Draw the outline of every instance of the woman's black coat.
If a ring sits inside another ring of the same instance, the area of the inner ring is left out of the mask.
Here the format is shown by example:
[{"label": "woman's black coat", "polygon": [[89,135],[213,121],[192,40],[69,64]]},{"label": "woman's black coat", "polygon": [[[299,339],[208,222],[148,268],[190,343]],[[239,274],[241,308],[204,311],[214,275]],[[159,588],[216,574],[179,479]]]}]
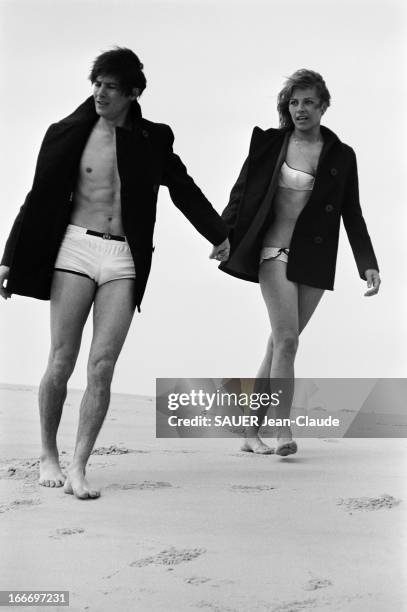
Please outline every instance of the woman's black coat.
[{"label": "woman's black coat", "polygon": [[[327,128],[321,126],[321,132],[324,140],[311,197],[297,219],[291,242],[287,268],[287,278],[294,282],[324,289],[333,290],[337,255],[340,223],[342,217],[361,278],[365,280],[365,270],[370,269],[379,269],[359,203],[358,178],[355,152]],[[229,260],[220,265],[220,269],[232,275],[249,281],[258,282],[259,258],[265,232],[273,220],[272,202],[276,189],[281,166],[285,159],[290,132],[283,129],[271,129],[264,131],[257,127],[253,131],[249,153],[238,179],[231,192],[229,203],[221,215],[230,229],[231,253]]]},{"label": "woman's black coat", "polygon": [[[91,96],[68,117],[50,126],[45,136],[38,156],[33,185],[15,221],[6,245],[1,263],[10,267],[7,290],[12,293],[43,299],[49,299],[54,263],[67,226],[70,221],[80,159],[89,135],[98,117],[95,111],[93,98]],[[160,184],[167,186],[172,200],[202,235],[213,244],[218,245],[227,237],[227,227],[189,175],[180,159],[172,150],[174,136],[169,126],[150,122],[142,118],[139,103],[133,102],[131,109],[131,129],[116,127],[117,162],[121,185],[122,224],[133,256],[136,271],[135,302],[139,308],[144,293],[151,266],[157,197]]]}]

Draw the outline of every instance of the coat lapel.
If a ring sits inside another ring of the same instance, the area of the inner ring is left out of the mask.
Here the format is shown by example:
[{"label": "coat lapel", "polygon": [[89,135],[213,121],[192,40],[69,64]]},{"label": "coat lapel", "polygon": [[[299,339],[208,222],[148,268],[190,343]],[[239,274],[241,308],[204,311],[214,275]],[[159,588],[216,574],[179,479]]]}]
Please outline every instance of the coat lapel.
[{"label": "coat lapel", "polygon": [[[37,172],[37,178],[57,176],[61,178],[61,174],[74,178],[77,172],[81,156],[92,129],[98,119],[94,105],[93,96],[84,101],[73,113],[52,126],[47,137],[46,146],[42,148],[38,159]],[[117,161],[121,180],[131,185],[146,181],[151,174],[152,154],[148,131],[144,127],[140,106],[137,102],[133,102],[130,109],[130,120],[128,126],[116,128]]]},{"label": "coat lapel", "polygon": [[339,176],[340,169],[338,167],[341,163],[337,156],[338,146],[341,142],[334,132],[333,132],[324,126],[321,126],[321,131],[324,141],[323,146],[318,164],[312,195],[307,206],[310,207],[314,202],[318,203],[319,198],[323,196],[325,189],[332,190],[332,181],[336,181]]},{"label": "coat lapel", "polygon": [[271,173],[276,166],[283,145],[285,141],[286,132],[282,130],[269,130],[265,132],[256,127],[253,134],[249,152],[249,161],[245,197],[243,203],[243,208],[247,204],[252,211],[256,206],[264,197],[267,192],[270,183]]}]

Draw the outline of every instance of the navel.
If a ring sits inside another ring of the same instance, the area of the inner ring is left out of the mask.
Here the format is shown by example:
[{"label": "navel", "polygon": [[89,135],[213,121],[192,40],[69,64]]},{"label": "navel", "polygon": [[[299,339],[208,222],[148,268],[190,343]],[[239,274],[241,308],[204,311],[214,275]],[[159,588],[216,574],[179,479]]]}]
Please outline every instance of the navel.
[{"label": "navel", "polygon": [[86,171],[87,173],[91,173],[92,172],[92,168],[90,167],[86,167]]}]

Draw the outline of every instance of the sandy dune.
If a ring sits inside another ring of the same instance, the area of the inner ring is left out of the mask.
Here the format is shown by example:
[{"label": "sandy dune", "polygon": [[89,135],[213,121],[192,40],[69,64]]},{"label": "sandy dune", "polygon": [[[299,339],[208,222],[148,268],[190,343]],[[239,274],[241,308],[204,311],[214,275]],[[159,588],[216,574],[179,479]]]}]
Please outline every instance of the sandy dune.
[{"label": "sandy dune", "polygon": [[[155,439],[154,402],[150,399],[116,394],[90,464],[90,480],[103,488],[100,500],[80,502],[59,489],[49,490],[36,485],[39,431],[35,389],[4,386],[0,390],[0,512],[1,534],[0,589],[69,590],[71,611],[105,612],[126,611],[178,612],[198,610],[213,612],[302,612],[311,611],[378,612],[407,610],[406,574],[406,472],[407,444],[406,439],[302,439],[298,456],[287,459],[239,453],[235,439]],[[80,393],[70,392],[59,432],[63,463],[68,463],[73,448]]]}]

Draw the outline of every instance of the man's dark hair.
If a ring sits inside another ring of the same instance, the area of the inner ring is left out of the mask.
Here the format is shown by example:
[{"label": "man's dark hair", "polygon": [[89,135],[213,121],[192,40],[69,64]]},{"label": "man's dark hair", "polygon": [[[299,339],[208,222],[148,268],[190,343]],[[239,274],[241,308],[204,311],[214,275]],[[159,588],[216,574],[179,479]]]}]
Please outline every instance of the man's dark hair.
[{"label": "man's dark hair", "polygon": [[277,104],[277,108],[280,120],[280,128],[293,128],[293,123],[289,111],[289,102],[295,88],[304,89],[315,87],[316,92],[319,98],[320,104],[324,103],[327,108],[330,104],[331,97],[324,80],[320,74],[314,71],[305,69],[298,70],[286,80],[283,88],[278,95]]},{"label": "man's dark hair", "polygon": [[94,60],[89,77],[90,81],[94,84],[98,77],[105,76],[111,76],[117,78],[119,83],[120,88],[125,95],[131,95],[133,88],[138,88],[140,96],[146,86],[146,78],[143,72],[143,65],[138,57],[134,52],[127,48],[121,47],[117,47],[101,54]]}]

